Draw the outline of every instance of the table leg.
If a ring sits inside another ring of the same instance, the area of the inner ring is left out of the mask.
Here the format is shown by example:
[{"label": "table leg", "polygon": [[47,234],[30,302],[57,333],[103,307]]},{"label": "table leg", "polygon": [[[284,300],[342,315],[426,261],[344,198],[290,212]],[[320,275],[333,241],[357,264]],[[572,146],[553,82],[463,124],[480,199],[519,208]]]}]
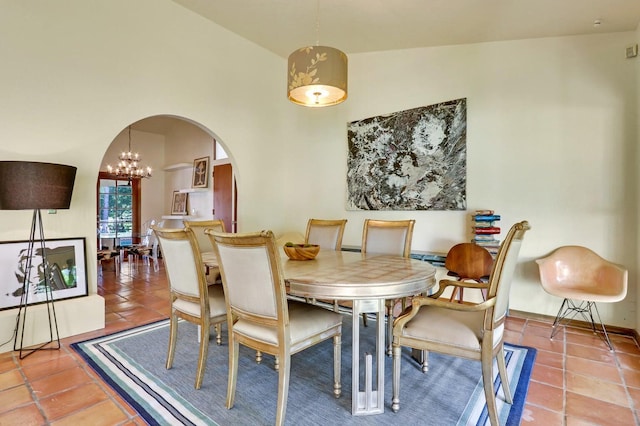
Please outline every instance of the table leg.
[{"label": "table leg", "polygon": [[[380,414],[384,412],[384,373],[385,351],[385,301],[381,299],[368,299],[366,300],[355,300],[353,304],[353,339],[352,362],[352,415],[360,415]],[[372,365],[373,361],[371,353],[365,353],[365,366],[364,379],[365,383],[364,390],[360,390],[360,319],[361,313],[377,313],[376,330],[376,377],[377,385],[374,391],[373,386],[373,370]]]}]

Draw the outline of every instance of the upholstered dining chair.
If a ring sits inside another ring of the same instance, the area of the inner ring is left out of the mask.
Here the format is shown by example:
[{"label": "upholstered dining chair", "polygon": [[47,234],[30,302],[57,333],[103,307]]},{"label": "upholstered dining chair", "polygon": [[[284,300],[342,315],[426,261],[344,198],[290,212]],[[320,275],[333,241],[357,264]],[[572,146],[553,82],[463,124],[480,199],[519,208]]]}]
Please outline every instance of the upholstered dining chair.
[{"label": "upholstered dining chair", "polygon": [[603,339],[611,351],[613,348],[604,324],[600,317],[596,302],[606,302],[611,303],[621,301],[626,297],[628,282],[628,271],[623,267],[604,259],[590,249],[580,246],[564,246],[558,248],[548,256],[537,260],[542,287],[547,293],[564,299],[554,321],[550,338],[554,337],[559,330],[558,326],[580,314],[584,320],[590,324],[593,332],[597,333],[593,312],[595,311],[603,333]]},{"label": "upholstered dining chair", "polygon": [[334,358],[334,378],[333,393],[337,398],[341,393],[340,371],[342,318],[340,314],[313,305],[287,300],[279,250],[272,231],[238,234],[217,233],[207,230],[214,243],[214,250],[219,263],[226,299],[229,330],[229,371],[226,407],[230,409],[234,404],[238,371],[239,344],[276,356],[279,377],[276,416],[276,425],[282,425],[285,419],[289,382],[291,355],[310,347],[329,338],[333,338]]},{"label": "upholstered dining chair", "polygon": [[464,304],[438,299],[448,286],[475,286],[475,283],[447,280],[440,280],[438,291],[429,297],[421,296],[413,298],[411,309],[396,319],[393,329],[393,363],[392,408],[396,413],[400,407],[399,395],[400,383],[401,347],[406,346],[422,352],[422,372],[428,371],[428,351],[481,361],[484,390],[490,422],[495,426],[499,425],[493,377],[493,360],[496,358],[505,401],[512,404],[512,397],[507,377],[504,348],[504,325],[506,318],[511,284],[524,234],[531,228],[526,220],[513,225],[507,234],[499,250],[489,278],[486,300],[478,304]]},{"label": "upholstered dining chair", "polygon": [[199,326],[199,350],[198,363],[195,384],[196,390],[201,387],[207,359],[210,329],[211,325],[215,326],[217,344],[221,344],[220,325],[227,320],[227,315],[224,295],[222,287],[218,285],[208,286],[204,273],[204,268],[200,252],[194,232],[190,228],[179,229],[153,228],[162,250],[170,291],[171,310],[170,317],[170,336],[166,368],[170,369],[173,363],[176,347],[178,328],[178,317]]},{"label": "upholstered dining chair", "polygon": [[[213,220],[193,221],[183,220],[183,224],[188,228],[193,230],[201,253],[212,252],[213,248],[212,244],[209,238],[205,233],[205,229],[212,229],[219,232],[225,232],[225,226],[223,220]],[[220,276],[218,268],[212,268],[206,265],[205,266],[205,272],[207,276],[209,276],[211,283],[215,282]]]},{"label": "upholstered dining chair", "polygon": [[[396,255],[408,258],[410,255],[414,224],[416,220],[381,220],[365,219],[363,228],[361,253],[376,253]],[[390,299],[385,302],[387,309],[387,329],[386,333],[387,351],[387,356],[391,356],[392,352],[392,341],[393,315],[395,304],[401,301],[404,307],[405,301],[397,299]],[[367,324],[367,316],[363,313],[363,322],[366,327]]]},{"label": "upholstered dining chair", "polygon": [[[314,244],[319,245],[321,249],[340,251],[342,247],[342,241],[347,219],[330,220],[324,219],[315,219],[313,218],[308,220],[304,243],[307,244]],[[339,303],[336,299],[334,302],[334,311],[339,312]]]},{"label": "upholstered dining chair", "polygon": [[331,220],[321,219],[312,219],[314,218],[308,220],[305,237],[305,244],[316,244],[322,248],[320,249],[341,251],[344,230],[348,219]]},{"label": "upholstered dining chair", "polygon": [[[473,243],[461,243],[453,246],[448,252],[445,261],[445,268],[448,270],[447,275],[461,281],[473,281],[479,284],[476,288],[481,290],[484,296],[487,287],[486,283],[490,274],[494,261],[492,256],[485,248]],[[464,287],[454,287],[449,301],[453,301],[458,294],[459,296],[459,302],[462,303],[464,295]]]}]

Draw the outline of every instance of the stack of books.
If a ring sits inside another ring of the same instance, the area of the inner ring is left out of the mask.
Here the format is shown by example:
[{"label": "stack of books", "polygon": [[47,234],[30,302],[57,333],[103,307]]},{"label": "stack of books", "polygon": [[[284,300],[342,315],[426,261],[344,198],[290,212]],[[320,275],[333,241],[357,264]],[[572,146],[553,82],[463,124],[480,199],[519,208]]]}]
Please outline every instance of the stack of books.
[{"label": "stack of books", "polygon": [[495,237],[501,233],[501,228],[494,223],[500,220],[500,215],[495,214],[494,210],[476,210],[475,214],[472,215],[472,229],[473,237],[472,242],[487,249],[494,257],[496,256],[501,242]]}]

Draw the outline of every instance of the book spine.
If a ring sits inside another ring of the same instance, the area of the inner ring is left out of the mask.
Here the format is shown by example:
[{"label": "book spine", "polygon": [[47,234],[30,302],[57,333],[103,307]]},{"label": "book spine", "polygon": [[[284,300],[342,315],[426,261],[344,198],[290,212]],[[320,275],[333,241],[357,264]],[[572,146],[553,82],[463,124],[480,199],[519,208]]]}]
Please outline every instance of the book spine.
[{"label": "book spine", "polygon": [[473,216],[473,219],[476,221],[495,221],[500,220],[500,215],[494,215],[496,214],[488,215],[481,215],[477,214]]},{"label": "book spine", "polygon": [[501,231],[499,227],[488,227],[484,228],[475,228],[475,230],[474,230],[476,234],[499,234]]}]

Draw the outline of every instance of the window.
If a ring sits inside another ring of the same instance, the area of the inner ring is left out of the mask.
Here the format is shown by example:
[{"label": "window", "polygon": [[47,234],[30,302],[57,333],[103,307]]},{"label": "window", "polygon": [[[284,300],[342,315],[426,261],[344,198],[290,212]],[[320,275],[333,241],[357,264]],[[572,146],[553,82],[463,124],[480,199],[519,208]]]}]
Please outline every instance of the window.
[{"label": "window", "polygon": [[140,183],[138,179],[132,181],[116,179],[101,174],[98,184],[97,199],[97,210],[98,214],[97,225],[97,230],[99,241],[99,246],[107,245],[111,247],[122,245],[130,245],[139,232],[140,223],[139,212],[139,205],[140,199],[139,194]]}]

